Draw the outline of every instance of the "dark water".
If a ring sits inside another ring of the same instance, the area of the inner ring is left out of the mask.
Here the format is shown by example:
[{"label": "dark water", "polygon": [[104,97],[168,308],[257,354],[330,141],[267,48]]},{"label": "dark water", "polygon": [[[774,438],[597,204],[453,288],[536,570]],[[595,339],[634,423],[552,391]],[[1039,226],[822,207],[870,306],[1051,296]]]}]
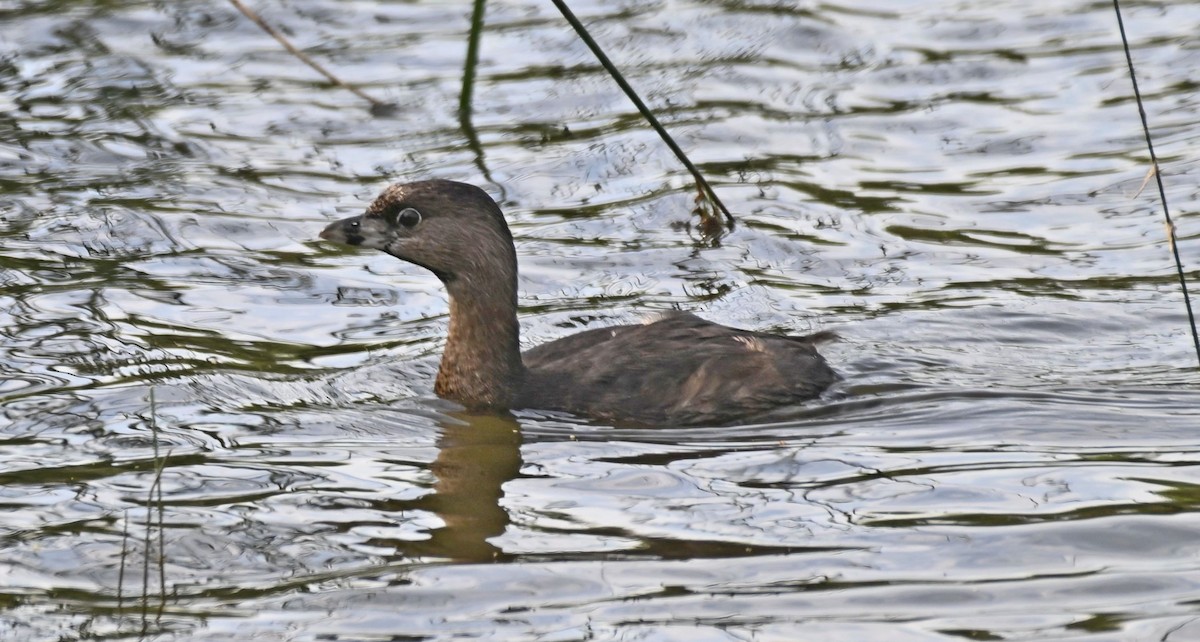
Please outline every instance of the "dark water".
[{"label": "dark water", "polygon": [[[1200,640],[1200,381],[1154,189],[1140,191],[1147,159],[1109,2],[573,2],[742,221],[719,247],[704,247],[687,228],[693,193],[685,175],[547,3],[489,3],[469,121],[457,113],[471,7],[468,3],[259,2],[263,15],[346,79],[398,107],[391,117],[372,117],[361,98],[329,86],[224,2],[0,2],[0,504],[0,640],[887,640]],[[314,239],[327,220],[359,211],[389,181],[438,176],[481,183],[504,204],[519,244],[524,338],[528,344],[678,306],[731,325],[794,332],[834,329],[844,338],[826,351],[845,379],[827,398],[764,425],[634,431],[526,412],[511,420],[464,417],[430,391],[446,323],[446,300],[433,276],[383,255],[342,251]],[[1200,4],[1180,0],[1128,5],[1126,17],[1190,280],[1198,281]]]}]

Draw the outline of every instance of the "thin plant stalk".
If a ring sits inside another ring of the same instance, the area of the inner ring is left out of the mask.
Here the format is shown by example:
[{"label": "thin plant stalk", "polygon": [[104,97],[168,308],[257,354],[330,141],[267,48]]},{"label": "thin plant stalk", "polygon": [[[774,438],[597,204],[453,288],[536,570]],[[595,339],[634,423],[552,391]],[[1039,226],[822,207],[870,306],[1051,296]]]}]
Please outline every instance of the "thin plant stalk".
[{"label": "thin plant stalk", "polygon": [[601,64],[635,106],[639,112],[692,175],[699,187],[702,194],[723,213],[727,227],[731,230],[735,227],[735,220],[701,172],[692,162],[641,99],[637,93],[607,56],[582,23],[574,14],[563,0],[551,0]]},{"label": "thin plant stalk", "polygon": [[371,96],[356,87],[345,82],[295,46],[283,34],[268,23],[256,12],[251,9],[239,0],[229,0],[239,11],[282,45],[286,50],[337,86],[344,88],[370,103],[372,113],[376,115],[384,115],[394,110],[396,105],[382,101]]},{"label": "thin plant stalk", "polygon": [[1150,159],[1152,172],[1156,181],[1162,207],[1169,243],[1174,260],[1188,318],[1198,363],[1200,366],[1200,332],[1198,332],[1181,257],[1176,240],[1176,229],[1170,213],[1162,176],[1154,148],[1145,108],[1138,84],[1133,60],[1122,16],[1119,0],[1113,0],[1114,8],[1135,98]]}]

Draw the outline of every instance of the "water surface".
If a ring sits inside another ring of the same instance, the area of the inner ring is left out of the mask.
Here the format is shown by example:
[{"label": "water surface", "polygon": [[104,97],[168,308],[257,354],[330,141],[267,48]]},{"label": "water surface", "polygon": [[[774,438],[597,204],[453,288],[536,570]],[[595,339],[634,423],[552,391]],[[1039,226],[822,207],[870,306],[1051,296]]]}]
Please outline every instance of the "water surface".
[{"label": "water surface", "polygon": [[[720,191],[740,225],[716,247],[699,241],[689,179],[547,2],[489,2],[468,119],[458,111],[472,5],[458,1],[260,3],[261,14],[348,81],[398,108],[379,118],[356,96],[327,84],[225,2],[19,2],[0,6],[0,503],[0,638],[16,640],[801,640],[1190,640],[1200,638],[1199,376],[1155,192],[1142,188],[1147,157],[1110,4],[1103,2],[576,2],[573,7]],[[826,398],[754,426],[632,430],[531,411],[510,418],[466,416],[431,393],[446,320],[446,297],[432,275],[384,255],[342,250],[315,239],[328,220],[356,213],[389,182],[432,176],[481,184],[506,208],[521,258],[522,341],[529,344],[678,307],[730,325],[785,332],[836,330],[843,338],[825,350],[844,378]],[[1200,4],[1179,0],[1126,6],[1126,18],[1189,277],[1196,280]]]}]

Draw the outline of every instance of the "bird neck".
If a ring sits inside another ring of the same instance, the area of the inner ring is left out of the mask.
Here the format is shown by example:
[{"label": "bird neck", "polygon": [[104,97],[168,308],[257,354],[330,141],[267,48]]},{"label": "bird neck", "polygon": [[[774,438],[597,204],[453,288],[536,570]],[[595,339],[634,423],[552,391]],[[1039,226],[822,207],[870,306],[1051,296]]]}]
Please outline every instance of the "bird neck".
[{"label": "bird neck", "polygon": [[512,269],[511,278],[483,279],[460,278],[446,284],[450,295],[450,316],[448,336],[435,385],[435,392],[441,397],[457,401],[471,409],[493,409],[510,407],[521,388],[525,374],[519,347],[519,325],[517,320],[516,275]]}]

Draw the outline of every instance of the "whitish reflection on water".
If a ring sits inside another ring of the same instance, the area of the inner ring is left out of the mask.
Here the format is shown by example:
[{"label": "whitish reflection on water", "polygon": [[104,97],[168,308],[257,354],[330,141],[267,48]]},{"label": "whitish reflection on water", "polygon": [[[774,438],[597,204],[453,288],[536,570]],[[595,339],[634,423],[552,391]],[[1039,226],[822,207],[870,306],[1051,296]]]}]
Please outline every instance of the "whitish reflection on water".
[{"label": "whitish reflection on water", "polygon": [[[0,335],[0,639],[789,640],[1190,640],[1200,638],[1198,379],[1155,199],[1139,191],[1146,158],[1108,4],[1018,2],[572,3],[718,187],[742,223],[719,247],[698,246],[686,229],[693,194],[681,171],[546,3],[489,3],[468,139],[457,111],[470,4],[327,2],[257,7],[346,78],[401,107],[391,118],[374,118],[356,97],[325,85],[225,3],[25,3],[0,10]],[[655,430],[618,429],[530,411],[511,418],[465,416],[430,392],[446,321],[446,299],[432,276],[382,255],[344,252],[314,240],[325,221],[355,211],[388,181],[430,175],[479,182],[505,204],[522,259],[522,316],[527,344],[677,306],[732,325],[791,332],[833,329],[844,337],[827,351],[845,379],[823,400],[752,426]],[[1197,47],[1200,5],[1181,1],[1125,8],[1186,261],[1196,266]]]}]

